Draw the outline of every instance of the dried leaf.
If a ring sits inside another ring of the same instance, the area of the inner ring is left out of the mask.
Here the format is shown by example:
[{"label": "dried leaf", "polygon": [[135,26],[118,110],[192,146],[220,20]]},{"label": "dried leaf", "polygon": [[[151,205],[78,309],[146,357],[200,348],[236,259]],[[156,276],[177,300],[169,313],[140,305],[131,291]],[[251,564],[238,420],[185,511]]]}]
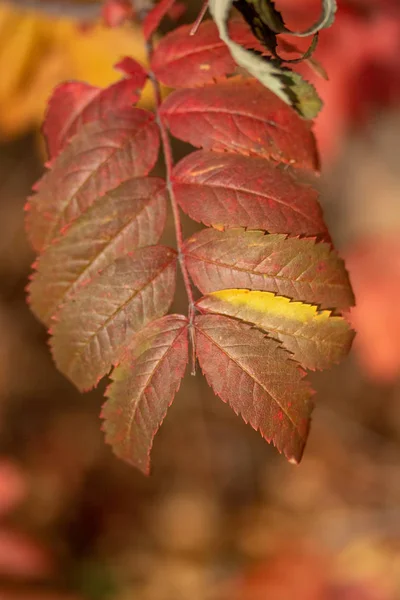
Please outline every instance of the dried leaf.
[{"label": "dried leaf", "polygon": [[207,229],[195,234],[186,241],[184,249],[186,265],[195,284],[203,294],[234,287],[273,292],[294,300],[317,304],[322,308],[347,308],[355,302],[346,270],[342,261],[327,243],[317,243],[312,239],[287,238],[283,235],[266,235],[260,231],[245,231],[238,229],[233,229],[223,232]]},{"label": "dried leaf", "polygon": [[165,224],[167,206],[165,184],[162,179],[146,177],[128,180],[101,198],[68,228],[65,234],[42,253],[37,262],[36,269],[29,287],[31,309],[46,325],[50,324],[53,315],[62,302],[69,297],[86,281],[91,279],[99,270],[103,269],[119,257],[124,255],[139,247],[156,244],[161,237]]},{"label": "dried leaf", "polygon": [[201,151],[192,153],[177,164],[173,173],[173,186],[176,197],[182,209],[193,219],[208,225],[232,227],[243,227],[263,229],[272,233],[283,233],[297,235],[319,236],[329,239],[318,200],[318,193],[314,188],[296,181],[294,177],[272,163],[260,158],[248,157],[232,154],[222,154]]},{"label": "dried leaf", "polygon": [[301,459],[308,432],[310,415],[312,410],[311,389],[303,379],[303,374],[280,344],[249,325],[221,315],[205,315],[196,317],[196,351],[203,373],[214,392],[248,423],[270,442],[292,462],[298,463]]},{"label": "dried leaf", "polygon": [[56,317],[51,343],[55,362],[60,371],[66,376],[82,391],[95,386],[98,382],[120,358],[133,335],[153,320],[166,314],[171,304],[175,291],[176,263],[176,251],[163,246],[153,246],[139,249],[127,256],[118,259],[91,280],[84,282],[76,293],[61,309]]},{"label": "dried leaf", "polygon": [[132,109],[128,111],[120,111],[102,120],[87,124],[82,130],[80,135],[74,138],[63,153],[56,159],[51,170],[47,172],[36,186],[37,193],[32,197],[27,208],[27,228],[32,245],[36,250],[40,250],[54,239],[98,198],[122,182],[136,176],[146,175],[153,167],[157,159],[159,144],[158,130],[151,113],[140,109]]},{"label": "dried leaf", "polygon": [[106,393],[108,399],[102,409],[101,417],[104,419],[103,428],[106,434],[106,441],[111,444],[117,456],[127,461],[147,474],[150,468],[150,452],[154,437],[167,413],[167,409],[171,405],[185,371],[188,359],[187,319],[180,315],[169,315],[153,322],[135,336],[133,342],[112,374],[112,382]]},{"label": "dried leaf", "polygon": [[161,112],[173,135],[197,147],[201,147],[206,150],[227,151],[267,158],[313,171],[318,170],[318,157],[314,139],[309,125],[272,93],[254,80],[235,80],[200,88],[175,91],[163,102]]},{"label": "dried leaf", "polygon": [[267,333],[271,337],[280,341],[298,363],[306,369],[326,369],[337,363],[344,358],[350,349],[354,335],[344,317],[332,316],[330,310],[319,311],[316,306],[299,302],[293,302],[288,299],[268,292],[239,289],[226,289],[205,296],[197,302],[197,306],[202,312],[222,314],[253,325]]}]

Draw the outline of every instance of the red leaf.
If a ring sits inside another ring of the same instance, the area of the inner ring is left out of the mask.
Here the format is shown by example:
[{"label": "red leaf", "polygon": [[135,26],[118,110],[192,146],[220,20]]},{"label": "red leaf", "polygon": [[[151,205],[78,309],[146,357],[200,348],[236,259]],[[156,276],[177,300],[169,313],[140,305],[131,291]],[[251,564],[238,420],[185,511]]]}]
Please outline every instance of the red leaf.
[{"label": "red leaf", "polygon": [[55,161],[51,170],[46,173],[35,188],[37,192],[30,200],[27,206],[27,229],[33,247],[39,251],[61,233],[97,199],[122,182],[136,176],[146,175],[153,167],[157,159],[159,146],[158,128],[151,113],[140,109],[132,109],[128,111],[120,111],[102,120],[87,124]]},{"label": "red leaf", "polygon": [[203,372],[209,384],[220,398],[231,406],[236,413],[241,415],[244,421],[259,431],[266,440],[273,443],[290,461],[298,463],[301,459],[308,433],[310,416],[313,406],[311,400],[311,390],[308,384],[303,380],[304,374],[290,358],[289,354],[281,348],[280,344],[249,325],[224,316],[216,315],[196,316],[196,352]]},{"label": "red leaf", "polygon": [[228,230],[224,232],[207,229],[193,235],[186,242],[184,248],[186,265],[195,284],[203,294],[230,288],[242,288],[273,292],[295,300],[318,304],[322,308],[346,308],[355,303],[346,270],[342,261],[328,244],[320,243],[316,244],[314,240],[287,238],[283,235],[266,235],[259,231]]},{"label": "red leaf", "polygon": [[112,365],[118,362],[133,335],[153,320],[167,313],[175,292],[176,264],[176,251],[163,246],[153,246],[138,249],[129,256],[118,259],[96,277],[81,284],[81,288],[61,309],[56,318],[57,322],[52,331],[53,335],[51,342],[54,358],[58,368],[81,390],[90,389],[107,373]]},{"label": "red leaf", "polygon": [[150,11],[144,20],[143,25],[143,33],[146,40],[150,40],[149,39],[158,28],[162,20],[174,5],[177,0],[160,0],[156,6]]},{"label": "red leaf", "polygon": [[248,155],[254,155],[314,171],[318,169],[318,158],[314,139],[309,124],[303,120],[288,106],[270,91],[253,79],[229,81],[201,88],[179,90],[172,93],[164,102],[161,108],[162,115],[173,135],[197,147],[201,147],[206,150],[227,151]]},{"label": "red leaf", "polygon": [[[200,25],[195,35],[190,35],[191,26],[187,25],[180,27],[166,35],[157,46],[153,55],[151,66],[157,78],[164,84],[170,87],[177,88],[183,87],[188,88],[211,83],[216,79],[232,73],[236,70],[237,66],[231,55],[227,46],[220,38],[215,23],[211,20],[207,20]],[[230,25],[229,29],[232,39],[244,47],[258,47],[258,42],[251,32],[247,24],[243,21],[233,21]]]},{"label": "red leaf", "polygon": [[175,168],[173,174],[173,186],[176,197],[181,207],[191,218],[204,224],[231,227],[241,226],[256,229],[263,229],[272,233],[287,233],[285,234],[329,237],[318,200],[318,193],[314,188],[296,181],[294,177],[273,163],[254,157],[200,151],[192,153],[183,159]]},{"label": "red leaf", "polygon": [[129,108],[138,100],[147,77],[145,70],[137,63],[131,59],[125,59],[116,67],[125,70],[129,69],[129,78],[124,79],[105,89],[100,88],[79,82],[69,82],[59,85],[54,91],[50,99],[43,127],[43,132],[46,137],[49,155],[51,159],[58,155],[81,126],[92,121],[101,120],[107,117],[109,113],[120,109]]},{"label": "red leaf", "polygon": [[148,474],[150,466],[150,453],[154,437],[163,421],[178,389],[186,368],[188,357],[187,318],[181,315],[169,315],[152,323],[134,337],[133,342],[112,374],[112,384],[108,387],[106,395],[109,399],[103,406],[101,416],[104,420],[103,429],[106,434],[106,441],[111,444],[116,455]]},{"label": "red leaf", "polygon": [[99,270],[103,269],[116,259],[139,247],[156,244],[160,239],[165,225],[167,205],[166,200],[165,182],[161,179],[145,177],[129,180],[110,192],[100,199],[79,218],[71,226],[59,240],[49,246],[39,258],[36,267],[36,271],[29,286],[31,309],[45,324],[49,325],[53,314],[64,300],[71,296],[83,282],[92,278]]}]

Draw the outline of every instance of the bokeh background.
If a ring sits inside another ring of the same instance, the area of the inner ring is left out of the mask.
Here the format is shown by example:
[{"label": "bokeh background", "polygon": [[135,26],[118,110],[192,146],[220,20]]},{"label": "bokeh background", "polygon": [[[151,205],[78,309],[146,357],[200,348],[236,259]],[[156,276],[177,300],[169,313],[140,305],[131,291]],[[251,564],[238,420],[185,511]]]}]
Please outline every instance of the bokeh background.
[{"label": "bokeh background", "polygon": [[[120,77],[111,66],[126,54],[144,61],[140,31],[128,25],[111,31],[98,24],[62,17],[60,6],[50,18],[47,11],[28,10],[19,1],[0,4],[0,600],[340,600],[400,600],[400,219],[400,5],[398,0],[340,0],[335,26],[321,35],[317,57],[331,78],[327,82],[308,69],[302,72],[317,85],[326,105],[315,126],[324,166],[321,182],[321,201],[336,244],[346,258],[358,303],[349,316],[358,333],[351,356],[329,372],[311,376],[318,393],[310,437],[301,466],[290,465],[214,396],[200,376],[187,376],[154,444],[152,476],[148,479],[115,458],[104,442],[99,419],[103,388],[81,396],[55,369],[48,349],[46,332],[30,313],[24,296],[33,257],[24,233],[24,204],[32,185],[42,172],[46,153],[39,129],[48,96],[58,82],[73,78],[104,86]],[[309,23],[318,12],[318,0],[276,0],[292,24]],[[187,0],[188,11],[180,22],[193,21],[201,2]],[[151,94],[146,90],[141,104],[151,106]],[[185,150],[178,145],[174,150],[177,156]],[[174,24],[167,19],[163,25],[166,30]]]}]

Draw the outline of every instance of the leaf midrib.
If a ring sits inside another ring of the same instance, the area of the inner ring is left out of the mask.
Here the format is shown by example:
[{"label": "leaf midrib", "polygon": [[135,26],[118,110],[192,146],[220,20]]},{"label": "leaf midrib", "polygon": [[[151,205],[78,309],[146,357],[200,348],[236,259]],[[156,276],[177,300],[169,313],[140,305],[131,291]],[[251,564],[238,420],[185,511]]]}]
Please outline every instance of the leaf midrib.
[{"label": "leaf midrib", "polygon": [[189,252],[185,252],[185,255],[191,258],[200,262],[205,262],[207,263],[223,269],[233,269],[245,273],[257,276],[265,277],[271,279],[276,279],[287,282],[292,283],[299,283],[304,285],[308,284],[308,285],[336,287],[343,287],[341,284],[311,282],[304,281],[293,279],[279,275],[274,275],[260,272],[249,269],[242,268],[237,266],[218,262],[209,258],[205,258],[194,255]]}]

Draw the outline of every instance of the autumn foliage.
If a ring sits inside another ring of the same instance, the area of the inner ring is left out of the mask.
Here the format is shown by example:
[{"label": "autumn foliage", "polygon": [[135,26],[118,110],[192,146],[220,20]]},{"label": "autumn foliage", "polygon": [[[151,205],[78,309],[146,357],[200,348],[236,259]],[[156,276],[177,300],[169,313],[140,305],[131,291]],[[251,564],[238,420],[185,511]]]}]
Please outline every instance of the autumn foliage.
[{"label": "autumn foliage", "polygon": [[[128,57],[117,66],[124,74],[123,79],[105,90],[80,82],[68,82],[58,87],[50,100],[43,129],[49,154],[47,170],[27,204],[26,222],[29,238],[38,256],[28,291],[33,312],[50,329],[52,354],[59,369],[82,391],[90,389],[112,371],[102,415],[106,438],[118,455],[147,473],[152,442],[179,387],[190,357],[195,356],[212,390],[293,462],[299,462],[306,442],[313,402],[305,370],[324,369],[339,361],[349,349],[354,334],[340,313],[354,302],[344,264],[334,251],[321,211],[314,182],[320,165],[311,125],[257,80],[236,73],[236,66],[213,21],[205,21],[193,37],[185,25],[166,35],[152,51],[151,35],[173,2],[160,2],[143,24],[149,43],[150,70]],[[167,314],[174,299],[177,266],[183,277],[188,298],[188,315]],[[245,22],[234,20],[230,26],[231,38],[246,47],[257,44]],[[152,81],[156,105],[154,113],[134,107],[148,78]],[[169,134],[198,148],[174,165]],[[159,244],[170,208],[175,222],[176,248]],[[180,211],[207,227],[183,240]],[[162,149],[166,167],[166,179],[151,175]],[[162,103],[160,83],[176,89]]]}]

